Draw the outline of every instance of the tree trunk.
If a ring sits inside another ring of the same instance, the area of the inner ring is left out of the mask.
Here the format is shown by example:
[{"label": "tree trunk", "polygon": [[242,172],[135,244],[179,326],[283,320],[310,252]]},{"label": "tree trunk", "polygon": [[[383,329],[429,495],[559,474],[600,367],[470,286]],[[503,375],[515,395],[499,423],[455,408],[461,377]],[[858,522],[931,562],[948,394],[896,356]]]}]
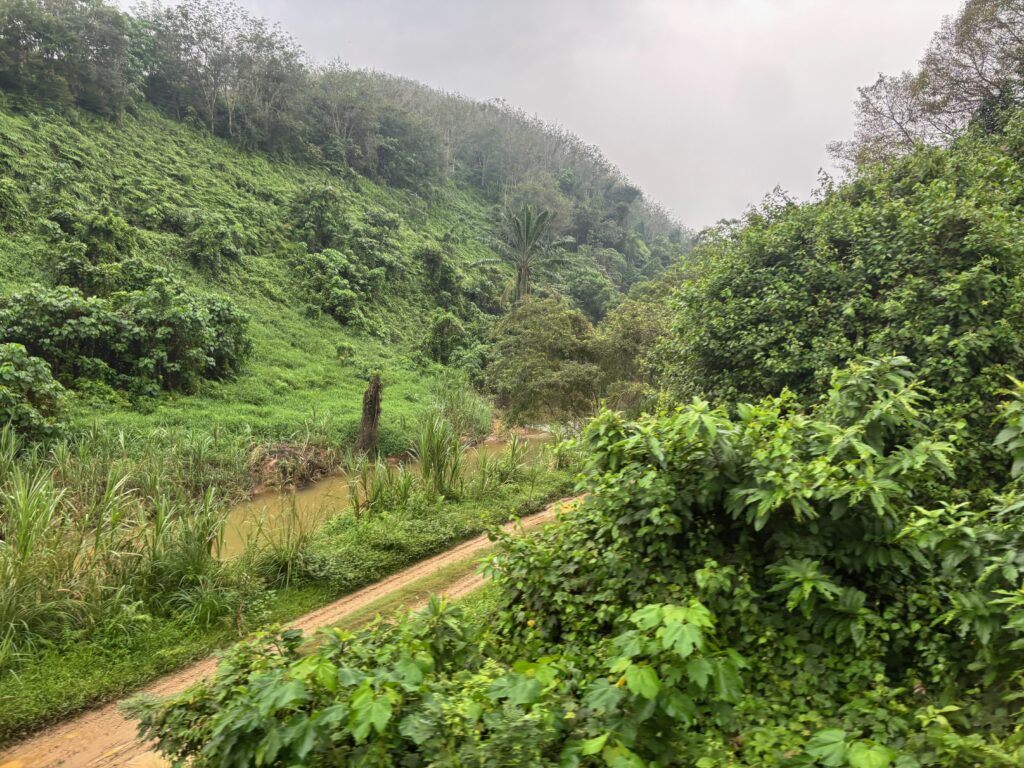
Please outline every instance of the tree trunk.
[{"label": "tree trunk", "polygon": [[359,452],[372,454],[376,452],[378,439],[378,429],[381,410],[381,398],[382,386],[379,374],[373,374],[364,395],[361,421],[355,449]]}]

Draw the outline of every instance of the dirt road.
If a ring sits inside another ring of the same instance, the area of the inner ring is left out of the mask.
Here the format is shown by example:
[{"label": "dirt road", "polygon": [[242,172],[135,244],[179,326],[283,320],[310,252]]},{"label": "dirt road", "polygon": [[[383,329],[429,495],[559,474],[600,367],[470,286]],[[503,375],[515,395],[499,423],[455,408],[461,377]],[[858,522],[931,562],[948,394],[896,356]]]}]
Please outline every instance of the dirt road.
[{"label": "dirt road", "polygon": [[[136,737],[136,723],[120,713],[119,702],[112,702],[45,730],[0,754],[0,768],[166,768],[167,764]],[[318,628],[332,625],[393,592],[407,587],[438,570],[483,552],[491,544],[486,536],[480,536],[432,558],[423,561],[348,596],[305,615],[289,625],[308,633]],[[182,690],[214,673],[217,659],[211,657],[160,679],[144,689],[146,693],[165,696]],[[464,596],[484,582],[476,572],[459,577],[439,592],[453,598]],[[519,522],[524,530],[551,521],[569,499],[554,503],[541,513],[523,519]]]}]

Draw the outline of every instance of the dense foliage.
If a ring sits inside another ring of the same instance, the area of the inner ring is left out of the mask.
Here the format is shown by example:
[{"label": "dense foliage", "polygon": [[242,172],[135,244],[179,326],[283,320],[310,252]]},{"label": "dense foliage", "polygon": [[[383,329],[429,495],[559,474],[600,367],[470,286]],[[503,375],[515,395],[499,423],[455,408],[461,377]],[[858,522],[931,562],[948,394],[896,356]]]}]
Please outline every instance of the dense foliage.
[{"label": "dense foliage", "polygon": [[497,323],[492,358],[486,372],[487,384],[513,420],[541,420],[561,415],[580,416],[593,412],[602,389],[602,372],[594,360],[592,350],[593,328],[584,314],[561,299],[534,299],[520,303]]},{"label": "dense foliage", "polygon": [[[236,376],[255,339],[261,377],[202,387],[230,404],[234,437],[149,435],[145,462],[129,458],[132,436],[99,432],[28,451],[9,427],[0,433],[0,665],[29,669],[32,652],[115,631],[137,638],[146,626],[207,627],[263,623],[272,594],[300,583],[334,595],[383,576],[562,490],[566,457],[586,454],[582,506],[536,537],[504,539],[490,565],[492,612],[476,621],[443,604],[365,632],[327,631],[314,646],[293,632],[262,634],[229,652],[215,678],[167,701],[142,704],[143,728],[169,757],[191,765],[378,765],[869,768],[1024,764],[1024,523],[1024,391],[1021,374],[1024,119],[1018,111],[1021,13],[1016,0],[972,0],[938,35],[917,76],[885,80],[863,93],[856,160],[902,155],[890,164],[862,167],[803,206],[778,195],[740,221],[703,232],[696,260],[670,265],[685,250],[680,233],[589,146],[500,104],[482,105],[379,74],[310,66],[287,34],[229,3],[195,0],[123,14],[96,0],[46,0],[0,7],[0,87],[22,116],[2,115],[7,143],[0,146],[0,257],[11,282],[1,292],[0,397],[0,415],[33,440],[57,433],[66,384],[85,397],[98,381],[139,394]],[[212,484],[299,480],[338,465],[344,425],[252,444],[251,423],[282,400],[330,391],[330,405],[357,399],[369,370],[386,381],[384,444],[417,456],[419,473],[366,456],[349,458],[349,511],[313,532],[295,528],[228,564],[214,556],[222,528]],[[635,415],[603,411],[579,440],[552,453],[555,472],[526,466],[521,442],[471,465],[463,438],[487,433],[493,413],[469,383],[485,384],[513,422],[588,416],[603,399]],[[64,111],[42,117],[40,101]],[[247,330],[242,308],[259,315]]]},{"label": "dense foliage", "polygon": [[966,137],[952,150],[921,149],[891,166],[866,169],[847,185],[825,190],[821,202],[798,206],[783,200],[751,214],[741,229],[716,236],[706,248],[705,269],[679,292],[674,335],[668,343],[662,382],[682,398],[698,394],[720,402],[773,394],[787,387],[809,401],[827,389],[828,370],[860,354],[879,356],[895,352],[911,359],[925,384],[934,390],[937,413],[950,424],[966,419],[972,444],[964,455],[966,473],[977,471],[978,461],[991,462],[992,417],[997,391],[1024,367],[1024,305],[1022,301],[1024,182],[1024,121],[1017,115],[998,138]]},{"label": "dense foliage", "polygon": [[379,73],[352,70],[340,64],[312,65],[289,34],[228,0],[192,0],[167,6],[156,3],[141,6],[130,16],[99,0],[16,0],[0,8],[0,89],[61,105],[71,104],[112,117],[136,109],[144,99],[178,120],[189,120],[248,149],[268,150],[346,171],[351,169],[391,185],[421,189],[453,179],[472,186],[495,203],[511,188],[540,205],[559,208],[560,226],[571,228],[576,241],[625,250],[630,237],[680,242],[680,230],[602,157],[598,150],[565,131],[497,102],[481,103]]},{"label": "dense foliage", "polygon": [[103,380],[115,385],[139,383],[172,389],[192,389],[201,378],[221,378],[237,372],[251,348],[246,332],[246,320],[230,302],[216,299],[200,300],[178,292],[166,281],[155,281],[143,290],[114,293],[109,298],[87,297],[69,286],[50,289],[38,286],[0,301],[0,334],[6,340],[23,345],[33,355],[47,361],[56,377],[70,382],[81,378]]},{"label": "dense foliage", "polygon": [[[332,631],[315,651],[301,653],[296,635],[261,638],[235,652],[212,681],[145,711],[144,726],[168,754],[210,765],[229,763],[332,765],[399,761],[403,764],[522,765],[880,766],[1013,765],[1022,757],[1020,701],[1021,633],[1019,488],[1011,481],[990,508],[947,504],[920,491],[946,479],[957,449],[920,420],[928,401],[903,358],[858,362],[834,376],[827,401],[808,412],[789,394],[738,407],[735,417],[700,400],[683,409],[631,422],[609,412],[591,424],[585,439],[590,452],[584,505],[539,537],[509,538],[491,565],[500,598],[484,630],[435,605],[419,618],[357,636]],[[1006,441],[1019,446],[1019,390],[1005,414]]]},{"label": "dense foliage", "polygon": [[10,343],[0,344],[0,423],[9,423],[16,430],[31,440],[44,440],[57,434],[63,409],[63,387],[53,379],[50,369],[44,360],[30,356],[22,345]]}]

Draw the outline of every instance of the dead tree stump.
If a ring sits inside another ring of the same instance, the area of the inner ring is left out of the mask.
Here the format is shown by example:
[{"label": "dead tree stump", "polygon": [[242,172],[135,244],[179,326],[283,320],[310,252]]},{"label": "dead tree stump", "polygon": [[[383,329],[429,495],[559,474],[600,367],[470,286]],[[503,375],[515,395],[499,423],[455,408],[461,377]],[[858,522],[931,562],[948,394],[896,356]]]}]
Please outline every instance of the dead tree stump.
[{"label": "dead tree stump", "polygon": [[364,394],[361,420],[355,449],[360,453],[375,454],[377,449],[379,421],[381,412],[382,386],[380,375],[375,373],[370,378],[368,386]]}]

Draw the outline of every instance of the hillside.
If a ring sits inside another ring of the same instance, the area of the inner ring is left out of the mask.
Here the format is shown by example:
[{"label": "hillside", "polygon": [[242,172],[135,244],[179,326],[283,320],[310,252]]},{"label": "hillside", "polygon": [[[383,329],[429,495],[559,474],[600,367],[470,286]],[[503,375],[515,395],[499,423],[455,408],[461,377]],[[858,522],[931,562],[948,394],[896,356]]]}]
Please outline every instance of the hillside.
[{"label": "hillside", "polygon": [[[522,290],[506,245],[512,216],[536,209],[546,223],[526,288],[539,296],[566,296],[554,311],[582,310],[587,334],[638,282],[652,278],[689,249],[689,237],[596,150],[559,128],[499,104],[483,104],[385,75],[311,63],[286,33],[227,1],[192,0],[176,6],[139,8],[132,16],[106,4],[21,1],[0,6],[0,257],[2,261],[0,343],[20,343],[45,366],[4,353],[20,371],[36,366],[37,390],[50,392],[46,368],[69,393],[63,411],[78,428],[94,422],[139,434],[166,427],[279,441],[313,430],[322,444],[350,443],[365,381],[372,371],[382,371],[386,392],[381,447],[392,453],[408,447],[401,425],[423,408],[430,382],[447,366],[479,387],[486,383],[494,331]],[[56,398],[22,394],[1,407],[52,435]],[[602,393],[593,353],[572,358],[586,368],[587,392],[568,399],[588,406]]]},{"label": "hillside", "polygon": [[[353,174],[340,175],[320,167],[277,160],[235,148],[196,129],[168,120],[148,106],[115,122],[76,111],[65,117],[52,111],[4,112],[0,117],[3,168],[11,215],[0,237],[4,276],[0,290],[5,295],[66,281],[58,271],[60,259],[80,236],[62,231],[56,220],[68,216],[82,220],[102,212],[123,221],[133,242],[113,258],[136,258],[164,269],[191,293],[229,298],[246,316],[254,350],[238,376],[224,381],[202,381],[193,393],[132,392],[100,382],[64,381],[77,392],[73,418],[80,424],[98,419],[112,426],[149,429],[158,425],[252,431],[261,437],[286,438],[314,415],[329,416],[342,434],[351,434],[368,370],[383,369],[388,392],[382,427],[386,436],[425,401],[424,381],[438,368],[424,351],[430,313],[440,306],[453,311],[477,339],[485,338],[495,313],[500,312],[510,273],[504,265],[472,265],[497,258],[492,249],[498,212],[475,192],[452,182],[423,195],[382,185]],[[326,214],[340,228],[336,247],[359,248],[356,239],[369,237],[386,274],[356,298],[354,316],[338,318],[316,294],[309,270],[324,268],[303,261],[302,238],[309,237],[300,216],[311,189],[337,207]],[[205,222],[215,222],[232,252],[217,265],[195,263],[190,231]]]},{"label": "hillside", "polygon": [[[250,427],[266,436],[286,437],[314,413],[329,414],[342,423],[357,414],[368,368],[385,369],[389,386],[385,425],[408,413],[424,390],[416,381],[430,362],[416,360],[426,318],[434,302],[425,289],[424,265],[417,257],[425,248],[437,248],[448,232],[477,233],[461,239],[451,248],[453,263],[462,266],[492,254],[478,234],[488,232],[490,209],[471,194],[451,188],[429,200],[383,188],[367,180],[345,181],[314,168],[273,161],[234,148],[147,110],[118,124],[81,114],[72,122],[53,113],[1,115],[5,176],[16,181],[28,213],[2,234],[3,294],[60,283],[54,267],[65,239],[46,214],[64,207],[76,213],[108,212],[125,220],[138,239],[131,253],[165,269],[192,292],[230,298],[247,316],[254,349],[240,376],[230,381],[202,383],[196,393],[130,396],[127,392],[94,384],[81,394],[76,419],[86,422],[96,417],[117,426],[167,424],[206,428],[214,421],[225,430]],[[294,258],[289,205],[305,190],[329,187],[336,190],[345,218],[394,217],[388,247],[399,266],[381,295],[367,302],[365,327],[344,326],[311,301]],[[193,266],[187,254],[187,236],[173,230],[200,210],[206,219],[220,218],[240,233],[241,253],[215,273]]]}]

